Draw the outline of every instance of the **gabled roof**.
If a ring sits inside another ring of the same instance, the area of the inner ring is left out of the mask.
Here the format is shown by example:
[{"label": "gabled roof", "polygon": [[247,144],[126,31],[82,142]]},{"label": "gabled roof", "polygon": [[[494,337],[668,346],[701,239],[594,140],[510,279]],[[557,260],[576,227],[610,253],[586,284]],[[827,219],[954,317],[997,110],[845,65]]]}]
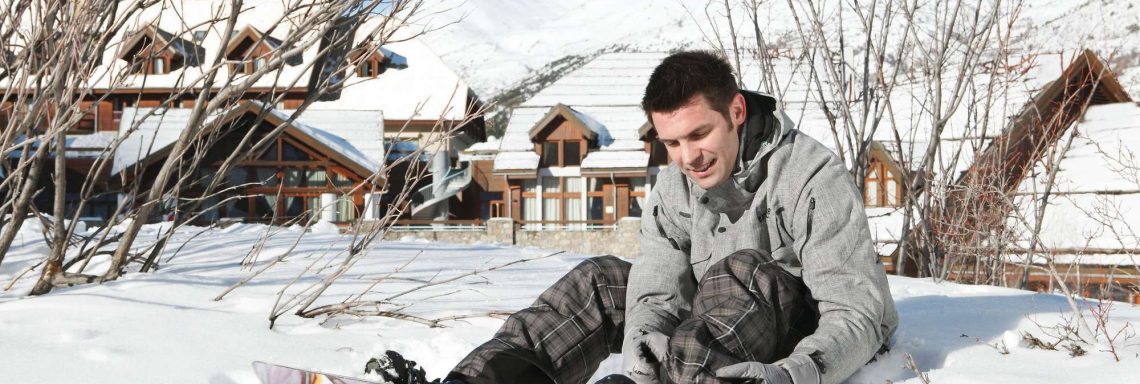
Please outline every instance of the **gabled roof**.
[{"label": "gabled roof", "polygon": [[591,117],[560,103],[550,108],[549,112],[538,122],[534,126],[528,133],[532,141],[537,140],[537,136],[558,118],[562,118],[570,122],[579,132],[587,140],[604,142],[611,141],[605,127]]},{"label": "gabled roof", "polygon": [[[1059,165],[1048,206],[1045,210],[1040,237],[1041,244],[1047,251],[1085,249],[1084,254],[1103,253],[1093,250],[1135,248],[1135,229],[1140,227],[1140,186],[1133,171],[1140,161],[1133,156],[1140,148],[1140,103],[1125,102],[1090,106],[1073,128],[1077,133]],[[1044,177],[1033,178],[1027,177],[1019,186],[1018,195],[1032,196],[1035,190],[1040,197],[1045,186]],[[1140,264],[1140,257],[1133,258],[1128,255],[1118,255],[1127,265]],[[1035,171],[1040,175],[1047,172],[1039,162]],[[1031,229],[1036,215],[1025,215]]]},{"label": "gabled roof", "polygon": [[869,154],[872,158],[880,161],[887,167],[890,172],[900,178],[909,177],[909,172],[901,167],[892,155],[892,154],[883,144],[876,140],[871,140]]},{"label": "gabled roof", "polygon": [[[362,176],[367,176],[379,171],[383,165],[383,117],[379,111],[343,111],[307,111],[285,127],[284,133],[299,138],[339,164]],[[125,139],[116,151],[111,175],[119,174],[139,165],[150,165],[165,158],[188,123],[192,109],[169,109],[141,121],[138,129]],[[246,114],[264,114],[266,124],[277,125],[285,123],[294,111],[276,110],[264,110],[264,104],[254,101],[246,101],[218,116],[212,116],[202,126],[225,126],[211,123],[233,120]],[[136,120],[145,116],[151,109],[125,108],[120,126],[120,133],[127,132]],[[324,124],[320,129],[313,124]]]},{"label": "gabled roof", "polygon": [[958,178],[956,184],[963,185],[984,179],[988,183],[997,182],[1000,191],[1011,192],[1017,188],[1026,173],[1043,153],[1044,148],[1053,144],[1080,116],[1087,106],[1132,101],[1115,78],[1114,73],[1091,51],[1085,50],[1064,70],[1060,77],[1050,83],[1034,96],[1004,130],[1001,136],[993,140],[966,172]]},{"label": "gabled roof", "polygon": [[[308,109],[339,110],[383,110],[386,120],[442,120],[446,122],[461,121],[469,117],[468,101],[475,98],[465,81],[425,44],[423,38],[415,35],[418,26],[392,31],[392,27],[409,25],[407,21],[386,18],[381,15],[371,15],[354,33],[353,45],[369,42],[379,43],[378,35],[394,34],[379,50],[393,62],[386,73],[375,78],[362,78],[346,72],[346,86],[338,100],[316,102]],[[218,20],[216,14],[228,14],[233,3],[227,0],[179,0],[146,7],[126,20],[126,26],[110,39],[110,43],[81,87],[90,88],[97,94],[113,88],[119,93],[145,89],[164,90],[177,89],[200,90],[210,65],[188,65],[160,74],[117,76],[126,72],[129,64],[116,58],[125,42],[132,37],[127,30],[137,31],[149,26],[155,27],[160,38],[167,39],[167,35],[177,36],[188,44],[182,50],[203,52],[200,63],[211,63],[217,54],[224,51],[224,20]],[[260,32],[271,44],[283,41],[290,31],[289,25],[298,21],[306,7],[286,13],[293,2],[277,0],[244,0],[234,28],[240,32],[247,26]],[[275,89],[304,92],[315,69],[313,64],[320,50],[320,44],[311,44],[298,53],[302,65],[285,65],[277,72],[260,78],[250,86],[255,90]],[[223,65],[217,78],[226,80],[229,69]],[[225,81],[210,82],[210,88],[216,90],[226,85]],[[0,89],[7,87],[13,81],[0,77]],[[309,42],[320,37],[305,35]],[[180,44],[170,44],[172,49],[179,49]]]},{"label": "gabled roof", "polygon": [[135,53],[145,38],[150,38],[155,45],[174,54],[181,56],[185,59],[186,65],[196,66],[201,65],[205,55],[205,48],[199,45],[149,24],[127,36],[121,45],[120,51],[116,54],[116,58],[128,61],[131,61],[127,56]]},{"label": "gabled roof", "polygon": [[[265,33],[250,25],[246,25],[240,30],[235,32],[234,36],[230,40],[224,50],[226,58],[232,58],[240,52],[234,52],[248,40],[252,44],[245,48],[246,52],[260,45],[266,45],[269,50],[276,49],[282,45],[282,41],[275,37]],[[289,65],[296,66],[302,64],[302,57],[299,55],[293,55],[285,58],[285,63]],[[252,57],[237,57],[237,59],[252,59]]]},{"label": "gabled roof", "polygon": [[[501,171],[500,164],[522,164],[516,160],[522,157],[513,152],[533,152],[533,138],[535,133],[555,116],[565,116],[569,120],[577,120],[576,126],[599,134],[598,149],[587,154],[582,164],[582,168],[609,169],[628,168],[631,160],[644,165],[649,157],[633,154],[645,151],[640,130],[647,122],[640,105],[640,99],[652,71],[667,54],[660,52],[648,53],[610,53],[599,56],[577,70],[566,75],[545,88],[513,110],[499,147],[500,153],[496,159],[496,172]],[[610,139],[600,138],[603,131]],[[525,157],[537,159],[537,154]],[[600,154],[604,152],[616,152],[612,154]],[[505,161],[498,161],[498,157],[503,157]]]},{"label": "gabled roof", "polygon": [[965,241],[978,235],[972,228],[985,228],[1000,224],[1009,210],[1018,209],[1007,202],[1008,195],[1015,193],[1029,173],[1064,136],[1089,106],[1132,101],[1116,80],[1114,75],[1094,53],[1086,50],[1080,54],[1062,71],[1061,75],[1041,89],[1008,124],[999,137],[995,138],[957,180],[946,201],[943,209],[937,212],[931,230],[942,236],[967,237]]}]

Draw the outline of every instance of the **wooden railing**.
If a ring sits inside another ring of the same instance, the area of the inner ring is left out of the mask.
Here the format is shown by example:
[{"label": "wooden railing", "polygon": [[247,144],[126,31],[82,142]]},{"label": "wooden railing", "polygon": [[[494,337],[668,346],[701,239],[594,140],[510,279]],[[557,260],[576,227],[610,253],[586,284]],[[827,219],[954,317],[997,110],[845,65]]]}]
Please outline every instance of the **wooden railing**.
[{"label": "wooden railing", "polygon": [[611,223],[607,223],[603,220],[588,220],[566,221],[532,221],[522,220],[515,222],[516,229],[527,230],[549,231],[556,230],[585,230],[612,229],[617,226]]},{"label": "wooden railing", "polygon": [[402,219],[396,221],[390,228],[394,231],[413,231],[426,230],[459,231],[486,230],[486,222],[480,219],[466,220],[422,220]]}]

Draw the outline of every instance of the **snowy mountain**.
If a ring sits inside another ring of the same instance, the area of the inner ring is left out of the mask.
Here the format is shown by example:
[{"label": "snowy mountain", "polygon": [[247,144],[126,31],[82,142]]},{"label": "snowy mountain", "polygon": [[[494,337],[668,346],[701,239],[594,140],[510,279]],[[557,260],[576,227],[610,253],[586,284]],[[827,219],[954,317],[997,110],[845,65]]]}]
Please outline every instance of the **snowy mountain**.
[{"label": "snowy mountain", "polygon": [[553,1],[505,0],[446,0],[434,10],[441,13],[431,19],[430,24],[440,26],[438,30],[429,33],[427,38],[436,51],[455,69],[466,76],[473,89],[486,99],[496,96],[551,63],[573,56],[589,56],[602,49],[618,47],[630,50],[670,50],[690,40],[696,27],[682,3],[673,1],[629,0],[620,2],[580,0]]},{"label": "snowy mountain", "polygon": [[[586,61],[601,51],[666,51],[682,47],[714,48],[709,37],[718,31],[723,36],[727,34],[728,22],[720,5],[696,0],[655,1],[649,0],[605,1],[445,0],[435,8],[428,24],[438,29],[426,36],[435,51],[452,67],[466,77],[474,90],[487,100],[545,83],[536,79],[564,73],[576,68],[575,63]],[[1089,47],[1109,59],[1132,94],[1140,95],[1140,0],[1025,0],[1017,11],[1009,1],[1002,4],[1008,15],[1017,14],[1014,49],[1025,52],[1053,52]],[[769,42],[779,45],[795,41],[795,25],[787,1],[762,2],[759,15],[761,29]],[[752,30],[744,11],[734,12],[733,26],[738,30]],[[859,21],[853,17],[845,17],[831,28],[846,24],[849,28]]]}]

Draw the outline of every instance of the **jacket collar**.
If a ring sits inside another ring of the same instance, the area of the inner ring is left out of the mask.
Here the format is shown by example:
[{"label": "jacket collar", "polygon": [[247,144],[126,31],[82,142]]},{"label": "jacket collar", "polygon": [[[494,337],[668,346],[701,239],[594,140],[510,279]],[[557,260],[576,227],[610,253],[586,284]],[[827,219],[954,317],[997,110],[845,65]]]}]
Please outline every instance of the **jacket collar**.
[{"label": "jacket collar", "polygon": [[726,181],[706,191],[690,182],[698,198],[699,202],[711,211],[717,213],[733,213],[747,209],[753,196],[766,177],[766,165],[768,156],[793,127],[789,117],[784,113],[778,100],[769,95],[750,91],[740,91],[744,97],[747,111],[745,121],[738,129],[740,144],[733,175]]}]

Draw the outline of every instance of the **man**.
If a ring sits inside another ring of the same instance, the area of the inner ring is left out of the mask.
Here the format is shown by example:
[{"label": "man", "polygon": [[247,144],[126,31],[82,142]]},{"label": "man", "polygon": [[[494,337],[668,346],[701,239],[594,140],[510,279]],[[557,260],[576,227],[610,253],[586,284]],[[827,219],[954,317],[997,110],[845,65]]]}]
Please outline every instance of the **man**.
[{"label": "man", "polygon": [[861,198],[843,164],[826,147],[796,131],[773,97],[738,90],[731,66],[721,56],[706,52],[681,52],[667,57],[653,72],[641,103],[673,163],[659,175],[641,222],[639,259],[632,265],[610,255],[586,260],[540,296],[534,305],[511,316],[492,340],[480,346],[455,367],[447,379],[456,383],[584,383],[610,353],[622,352],[625,377],[610,377],[603,381],[647,383],[708,383],[754,381],[766,383],[827,384],[842,382],[886,345],[898,322],[883,270],[873,250]]}]

